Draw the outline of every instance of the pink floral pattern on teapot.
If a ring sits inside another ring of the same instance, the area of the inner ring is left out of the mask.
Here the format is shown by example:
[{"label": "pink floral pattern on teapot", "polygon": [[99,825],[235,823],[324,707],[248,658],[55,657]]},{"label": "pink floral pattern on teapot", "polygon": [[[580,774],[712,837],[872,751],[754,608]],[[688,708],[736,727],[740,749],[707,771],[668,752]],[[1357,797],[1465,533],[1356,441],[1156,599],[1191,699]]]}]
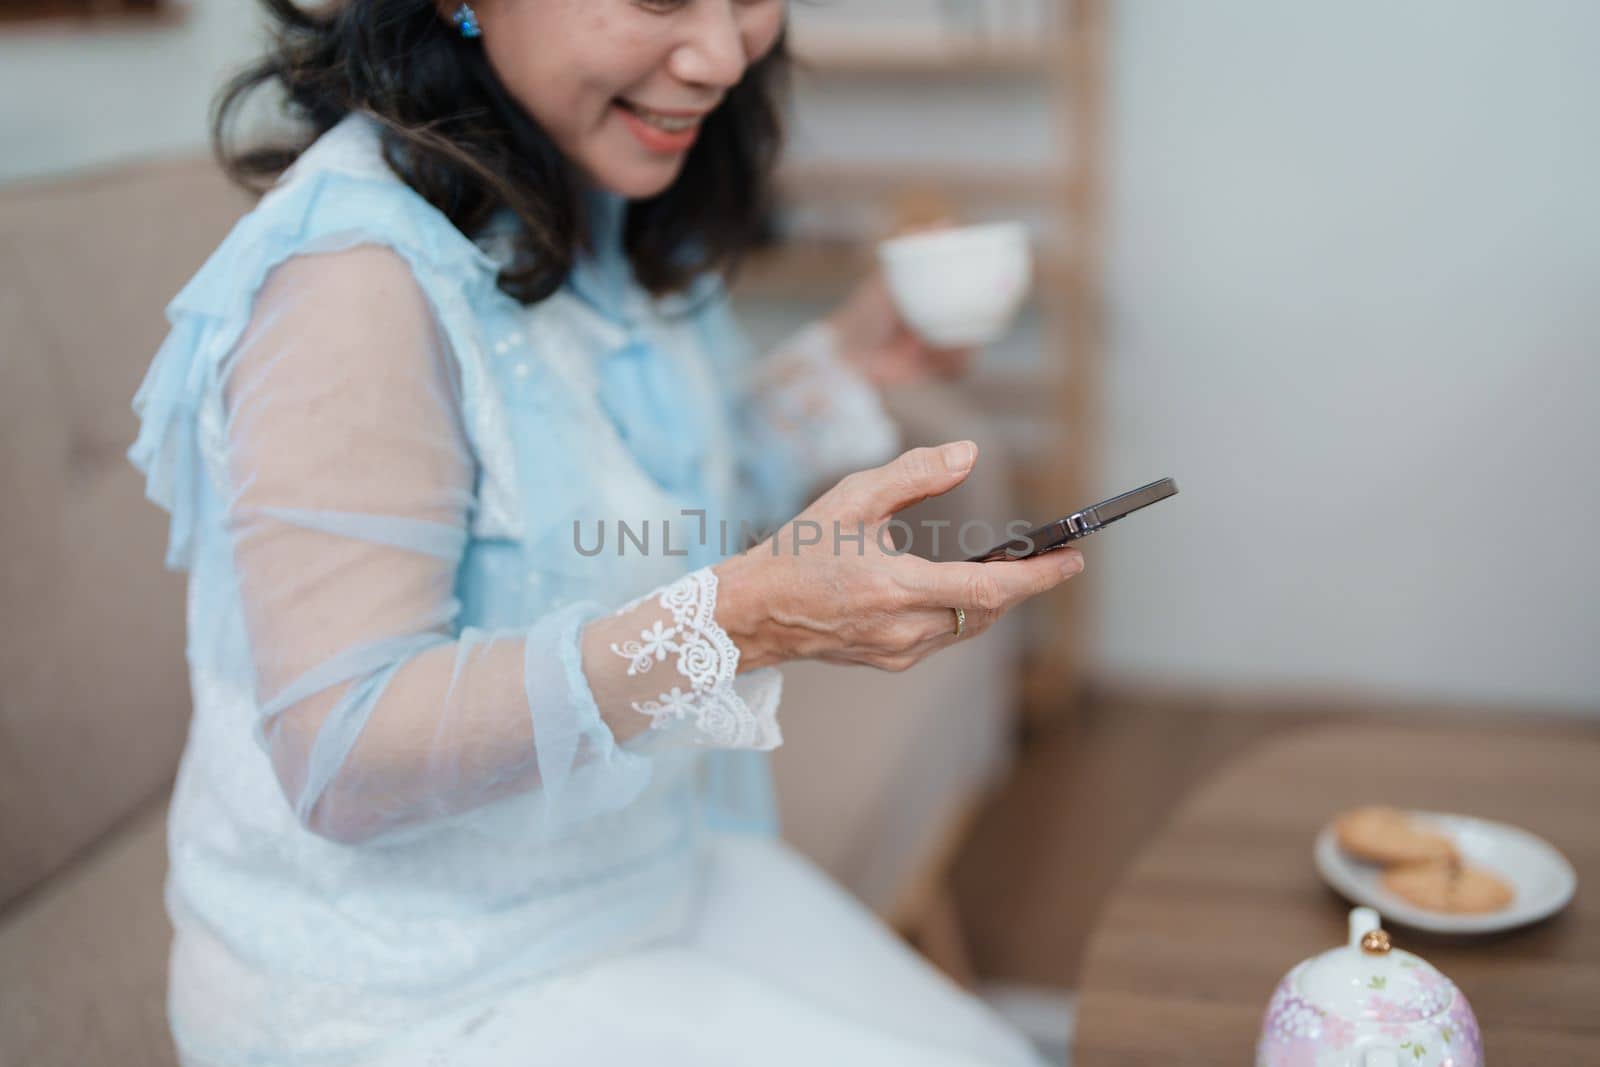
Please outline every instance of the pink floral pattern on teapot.
[{"label": "pink floral pattern on teapot", "polygon": [[1370,908],[1356,908],[1350,915],[1350,943],[1299,964],[1282,979],[1269,1003],[1256,1053],[1256,1067],[1484,1067],[1479,1027],[1466,999],[1449,979],[1417,956],[1390,947],[1387,935],[1378,928],[1378,915]]}]

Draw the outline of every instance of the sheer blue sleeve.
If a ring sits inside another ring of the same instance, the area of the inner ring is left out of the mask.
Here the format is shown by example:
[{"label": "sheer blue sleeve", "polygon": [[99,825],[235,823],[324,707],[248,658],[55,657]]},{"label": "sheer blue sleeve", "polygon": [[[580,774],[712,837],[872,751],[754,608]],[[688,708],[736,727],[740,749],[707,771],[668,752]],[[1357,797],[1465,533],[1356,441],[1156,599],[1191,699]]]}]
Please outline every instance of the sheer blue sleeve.
[{"label": "sheer blue sleeve", "polygon": [[[776,746],[777,690],[770,677],[734,679],[738,654],[714,622],[715,576],[703,570],[621,607],[579,601],[515,630],[486,631],[461,625],[454,587],[474,503],[475,459],[462,418],[459,377],[431,303],[401,255],[371,244],[290,257],[267,275],[246,328],[222,361],[227,467],[223,512],[254,669],[260,737],[289,802],[308,829],[337,840],[362,843],[397,827],[451,815],[514,794],[537,791],[546,828],[556,829],[629,802],[648,782],[650,752],[662,743],[760,749]],[[692,673],[661,663],[666,648],[694,650]]]}]

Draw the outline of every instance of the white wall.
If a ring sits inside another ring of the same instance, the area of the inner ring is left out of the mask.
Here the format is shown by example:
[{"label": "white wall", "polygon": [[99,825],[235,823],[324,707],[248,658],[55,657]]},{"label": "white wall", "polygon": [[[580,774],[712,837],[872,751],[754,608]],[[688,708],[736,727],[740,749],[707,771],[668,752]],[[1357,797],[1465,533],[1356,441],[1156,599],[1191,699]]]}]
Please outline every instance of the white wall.
[{"label": "white wall", "polygon": [[1171,473],[1182,495],[1096,539],[1099,668],[1112,677],[1179,683],[1335,686],[1471,701],[1542,704],[1600,710],[1600,211],[1600,3],[1428,0],[1287,4],[1274,0],[1133,0],[1116,5],[1109,407],[1103,486],[1110,492]]},{"label": "white wall", "polygon": [[204,150],[210,100],[225,75],[254,55],[260,43],[256,0],[193,0],[177,24],[85,31],[64,24],[0,31],[0,182],[53,175],[108,162]]}]

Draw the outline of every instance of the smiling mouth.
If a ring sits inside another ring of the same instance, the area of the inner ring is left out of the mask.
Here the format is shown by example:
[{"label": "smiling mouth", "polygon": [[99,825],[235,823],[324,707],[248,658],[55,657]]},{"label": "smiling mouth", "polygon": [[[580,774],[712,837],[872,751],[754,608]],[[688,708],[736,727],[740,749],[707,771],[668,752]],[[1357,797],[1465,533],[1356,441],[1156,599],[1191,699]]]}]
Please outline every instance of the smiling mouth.
[{"label": "smiling mouth", "polygon": [[696,127],[704,117],[704,113],[689,115],[671,115],[645,108],[633,102],[619,97],[616,103],[641,120],[653,127],[668,133],[681,133]]}]

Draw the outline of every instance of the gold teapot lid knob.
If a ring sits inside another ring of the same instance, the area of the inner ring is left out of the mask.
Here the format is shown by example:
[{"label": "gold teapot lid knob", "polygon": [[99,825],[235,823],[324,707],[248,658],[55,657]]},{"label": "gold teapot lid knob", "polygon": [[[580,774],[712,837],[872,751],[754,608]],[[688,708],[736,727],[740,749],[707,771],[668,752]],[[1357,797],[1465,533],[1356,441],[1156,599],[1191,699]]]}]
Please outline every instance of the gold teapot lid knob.
[{"label": "gold teapot lid knob", "polygon": [[1393,948],[1389,933],[1380,928],[1367,931],[1363,934],[1360,941],[1360,947],[1365,954],[1382,955],[1387,953]]},{"label": "gold teapot lid knob", "polygon": [[[1368,952],[1383,953],[1389,951],[1390,947],[1388,936],[1381,928],[1381,921],[1378,911],[1369,907],[1355,907],[1349,913],[1348,936],[1347,945],[1350,950],[1362,950]],[[1368,938],[1370,934],[1380,934],[1383,938],[1383,948],[1377,948],[1375,941],[1369,943]]]}]

